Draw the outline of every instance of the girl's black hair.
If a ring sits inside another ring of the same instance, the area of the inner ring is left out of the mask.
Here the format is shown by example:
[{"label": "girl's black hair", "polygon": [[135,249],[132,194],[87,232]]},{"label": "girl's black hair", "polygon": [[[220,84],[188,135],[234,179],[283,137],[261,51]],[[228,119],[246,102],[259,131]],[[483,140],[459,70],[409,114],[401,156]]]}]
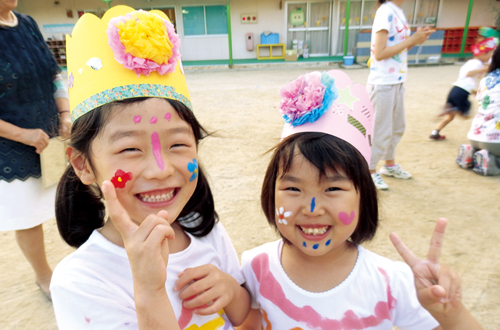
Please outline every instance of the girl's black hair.
[{"label": "girl's black hair", "polygon": [[[328,169],[345,174],[352,182],[360,197],[359,222],[350,239],[354,244],[358,245],[364,241],[372,239],[375,234],[378,224],[378,207],[377,192],[366,161],[359,151],[346,141],[328,134],[313,132],[306,132],[291,135],[279,143],[275,148],[264,178],[261,195],[261,206],[269,224],[277,230],[276,222],[275,189],[278,176],[281,169],[281,177],[290,170],[296,148],[312,164],[319,170],[321,176],[325,176]],[[280,234],[286,243],[288,241]]]},{"label": "girl's black hair", "polygon": [[488,69],[488,73],[492,72],[500,68],[500,47],[496,47],[493,53],[491,58],[491,62]]},{"label": "girl's black hair", "polygon": [[[103,226],[105,222],[105,209],[100,188],[96,185],[86,185],[81,182],[70,164],[58,184],[56,200],[56,218],[59,231],[63,239],[70,245],[74,247],[79,247],[88,239],[94,230]],[[218,219],[214,204],[213,196],[202,166],[198,164],[198,182],[193,194],[179,215],[178,220],[179,225],[186,231],[197,237],[202,237],[210,233]],[[82,154],[88,161],[92,169],[94,168],[91,155],[91,143],[100,133],[109,120],[113,105],[120,104],[127,104],[144,101],[148,98],[133,98],[104,105],[89,112],[76,120],[73,125],[69,145]],[[199,123],[191,110],[182,103],[175,100],[165,99],[177,112],[181,119],[187,122],[192,129],[197,144],[210,134]]]}]

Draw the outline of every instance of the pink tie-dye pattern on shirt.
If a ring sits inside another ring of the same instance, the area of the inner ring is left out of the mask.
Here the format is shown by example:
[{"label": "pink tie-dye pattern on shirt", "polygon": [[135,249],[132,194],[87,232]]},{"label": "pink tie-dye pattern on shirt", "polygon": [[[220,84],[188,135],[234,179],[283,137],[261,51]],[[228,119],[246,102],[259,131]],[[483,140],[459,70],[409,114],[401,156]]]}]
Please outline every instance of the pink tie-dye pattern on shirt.
[{"label": "pink tie-dye pattern on shirt", "polygon": [[371,327],[377,326],[385,320],[391,320],[390,311],[395,308],[396,300],[392,295],[388,277],[384,269],[378,268],[379,272],[383,275],[387,284],[386,288],[388,300],[387,302],[381,301],[377,303],[374,309],[375,315],[359,318],[351,309],[346,312],[341,320],[329,319],[321,315],[310,306],[298,307],[294,305],[291,301],[287,299],[281,286],[271,273],[269,267],[269,258],[267,254],[260,254],[253,259],[251,264],[253,270],[260,285],[259,291],[262,296],[270,301],[280,309],[290,318],[298,322],[303,322],[310,328],[336,330],[359,330]]}]

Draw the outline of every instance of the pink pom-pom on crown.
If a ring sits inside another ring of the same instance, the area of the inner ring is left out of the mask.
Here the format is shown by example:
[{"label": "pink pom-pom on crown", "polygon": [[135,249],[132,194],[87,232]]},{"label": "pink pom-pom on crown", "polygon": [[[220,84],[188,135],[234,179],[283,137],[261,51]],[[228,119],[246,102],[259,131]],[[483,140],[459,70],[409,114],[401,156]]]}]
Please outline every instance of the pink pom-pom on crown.
[{"label": "pink pom-pom on crown", "polygon": [[167,62],[160,65],[151,60],[137,57],[125,52],[125,47],[120,40],[118,28],[115,26],[119,22],[126,22],[126,19],[132,19],[132,12],[126,15],[113,18],[109,21],[108,28],[106,32],[108,37],[108,43],[114,54],[116,60],[126,68],[134,71],[138,77],[142,74],[148,76],[151,72],[155,71],[162,75],[175,71],[176,62],[180,59],[180,54],[179,50],[180,46],[180,39],[175,31],[174,25],[167,20],[163,19],[166,27],[169,39],[173,46],[172,49],[172,55]]},{"label": "pink pom-pom on crown", "polygon": [[280,90],[280,95],[282,99],[279,106],[281,110],[280,113],[287,116],[292,122],[306,113],[318,108],[322,105],[324,95],[325,87],[322,83],[320,72],[302,75],[298,78],[285,86]]}]

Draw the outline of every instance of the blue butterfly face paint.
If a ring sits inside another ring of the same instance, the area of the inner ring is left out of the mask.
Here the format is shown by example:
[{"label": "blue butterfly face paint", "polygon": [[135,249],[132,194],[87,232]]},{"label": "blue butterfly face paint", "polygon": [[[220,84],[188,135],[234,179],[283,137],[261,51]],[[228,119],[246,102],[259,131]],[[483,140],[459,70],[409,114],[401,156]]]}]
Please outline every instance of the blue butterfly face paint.
[{"label": "blue butterfly face paint", "polygon": [[315,198],[313,197],[311,201],[310,210],[311,213],[314,212],[315,206],[316,206],[315,202]]}]

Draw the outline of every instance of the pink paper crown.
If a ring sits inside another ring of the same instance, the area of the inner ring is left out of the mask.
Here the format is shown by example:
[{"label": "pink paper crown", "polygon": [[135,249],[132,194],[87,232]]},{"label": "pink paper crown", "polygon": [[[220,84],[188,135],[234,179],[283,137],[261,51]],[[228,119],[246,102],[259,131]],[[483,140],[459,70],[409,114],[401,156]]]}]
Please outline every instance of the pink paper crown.
[{"label": "pink paper crown", "polygon": [[335,136],[353,145],[364,157],[369,165],[371,156],[371,143],[373,131],[373,109],[368,92],[362,84],[353,84],[348,75],[341,70],[332,70],[327,72],[312,72],[301,76],[287,85],[283,86],[280,92],[282,99],[280,103],[280,111],[286,122],[282,132],[282,139],[292,134],[304,132],[321,132]]}]

